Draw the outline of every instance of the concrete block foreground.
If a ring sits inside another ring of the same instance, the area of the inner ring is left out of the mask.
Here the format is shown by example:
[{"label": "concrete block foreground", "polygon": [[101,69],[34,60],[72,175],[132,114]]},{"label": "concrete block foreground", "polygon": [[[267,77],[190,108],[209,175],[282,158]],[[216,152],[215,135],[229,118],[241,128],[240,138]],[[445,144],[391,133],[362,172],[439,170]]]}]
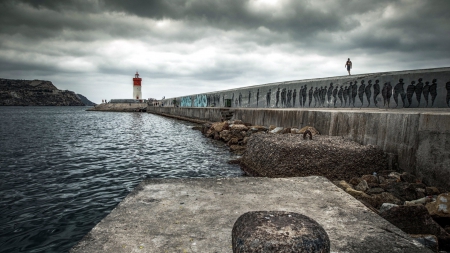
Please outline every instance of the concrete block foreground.
[{"label": "concrete block foreground", "polygon": [[105,218],[90,231],[70,252],[74,253],[89,252],[232,252],[231,232],[234,223],[239,216],[249,211],[258,211],[265,210],[294,212],[309,216],[320,224],[328,234],[331,244],[331,252],[349,253],[354,252],[431,252],[412,240],[409,236],[388,222],[369,210],[361,203],[322,177],[313,176],[301,178],[246,178],[162,179],[145,180],[131,193]]}]

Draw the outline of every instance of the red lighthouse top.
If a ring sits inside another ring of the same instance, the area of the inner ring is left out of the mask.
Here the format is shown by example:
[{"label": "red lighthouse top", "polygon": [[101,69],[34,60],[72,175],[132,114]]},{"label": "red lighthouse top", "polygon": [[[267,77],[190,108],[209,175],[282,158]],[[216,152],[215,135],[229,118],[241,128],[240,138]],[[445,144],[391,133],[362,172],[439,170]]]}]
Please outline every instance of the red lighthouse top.
[{"label": "red lighthouse top", "polygon": [[139,78],[139,75],[137,71],[136,70],[135,78],[133,78],[133,85],[136,86],[141,86],[141,84],[142,78]]}]

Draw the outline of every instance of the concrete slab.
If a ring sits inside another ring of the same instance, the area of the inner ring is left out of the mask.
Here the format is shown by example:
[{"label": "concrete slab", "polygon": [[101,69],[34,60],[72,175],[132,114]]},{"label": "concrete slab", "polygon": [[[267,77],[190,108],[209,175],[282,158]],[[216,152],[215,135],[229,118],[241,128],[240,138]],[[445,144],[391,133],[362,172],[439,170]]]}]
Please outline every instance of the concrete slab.
[{"label": "concrete slab", "polygon": [[368,209],[358,201],[322,177],[313,176],[301,178],[251,178],[167,179],[156,179],[144,181],[117,206],[111,213],[92,229],[70,252],[74,253],[89,252],[232,252],[231,243],[231,231],[234,223],[239,216],[248,211],[273,210],[295,212],[309,216],[323,226],[330,238],[332,252],[409,252],[431,252],[415,242],[406,234]]}]

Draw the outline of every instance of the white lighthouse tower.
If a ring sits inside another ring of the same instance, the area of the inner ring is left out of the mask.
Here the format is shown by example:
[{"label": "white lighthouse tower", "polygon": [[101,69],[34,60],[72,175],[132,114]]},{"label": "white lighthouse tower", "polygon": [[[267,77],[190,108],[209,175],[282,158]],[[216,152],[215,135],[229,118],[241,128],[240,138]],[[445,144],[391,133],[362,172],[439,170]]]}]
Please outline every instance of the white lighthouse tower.
[{"label": "white lighthouse tower", "polygon": [[135,77],[133,79],[133,99],[137,99],[138,100],[142,99],[141,83],[142,79],[143,78],[139,78],[139,75],[137,71],[136,72]]}]

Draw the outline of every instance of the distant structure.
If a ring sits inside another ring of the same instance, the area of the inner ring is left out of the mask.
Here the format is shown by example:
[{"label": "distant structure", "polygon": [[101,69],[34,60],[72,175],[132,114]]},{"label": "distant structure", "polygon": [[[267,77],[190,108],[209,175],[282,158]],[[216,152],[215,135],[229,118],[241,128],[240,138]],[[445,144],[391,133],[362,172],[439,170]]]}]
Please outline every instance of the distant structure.
[{"label": "distant structure", "polygon": [[137,71],[136,72],[135,77],[133,79],[133,99],[137,99],[138,100],[142,99],[141,84],[142,78],[139,78],[139,75]]}]

